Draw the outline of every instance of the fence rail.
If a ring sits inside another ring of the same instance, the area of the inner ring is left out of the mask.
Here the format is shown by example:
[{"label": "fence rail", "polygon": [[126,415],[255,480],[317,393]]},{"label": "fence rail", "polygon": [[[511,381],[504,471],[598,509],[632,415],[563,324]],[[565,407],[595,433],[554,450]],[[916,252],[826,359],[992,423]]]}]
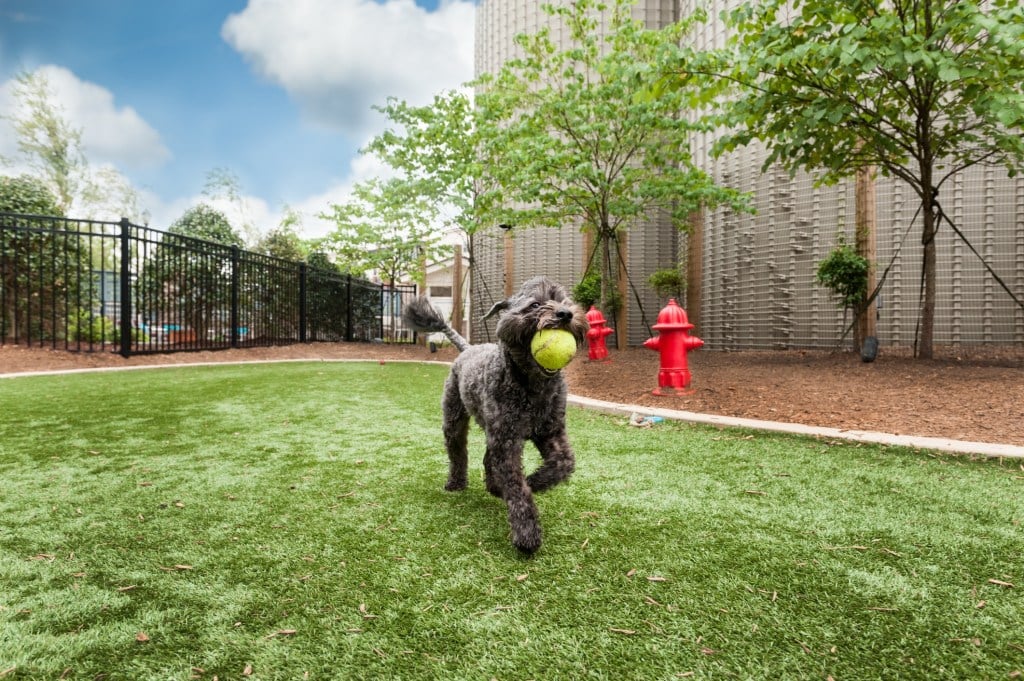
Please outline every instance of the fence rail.
[{"label": "fence rail", "polygon": [[314,341],[355,341],[414,342],[413,333],[402,325],[400,311],[403,303],[416,292],[413,286],[384,286],[355,277],[237,248],[133,224],[126,220],[108,222],[0,213],[0,342],[78,351],[111,351],[127,356],[134,354],[262,346]]}]

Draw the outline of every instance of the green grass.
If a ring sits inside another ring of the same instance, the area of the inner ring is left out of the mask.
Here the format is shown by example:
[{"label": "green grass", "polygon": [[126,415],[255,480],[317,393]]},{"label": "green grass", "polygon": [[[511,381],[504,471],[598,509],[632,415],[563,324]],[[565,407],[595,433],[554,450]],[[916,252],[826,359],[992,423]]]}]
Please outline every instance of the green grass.
[{"label": "green grass", "polygon": [[1017,462],[973,461],[902,450],[671,424],[636,430],[619,419],[572,409],[569,426],[579,461],[572,481],[538,497],[546,543],[531,560],[511,548],[503,505],[482,489],[482,435],[474,429],[470,490],[447,494],[438,402],[446,368],[426,365],[292,363],[20,378],[0,381],[0,679],[379,679],[755,679],[1008,678],[1024,669],[1024,475]]}]

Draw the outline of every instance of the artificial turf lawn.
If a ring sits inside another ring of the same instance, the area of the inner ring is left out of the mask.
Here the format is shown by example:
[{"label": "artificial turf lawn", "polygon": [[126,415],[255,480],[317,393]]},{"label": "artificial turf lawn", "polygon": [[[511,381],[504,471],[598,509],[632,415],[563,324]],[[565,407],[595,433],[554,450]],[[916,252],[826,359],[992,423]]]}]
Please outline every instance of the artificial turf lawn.
[{"label": "artificial turf lawn", "polygon": [[603,679],[752,678],[757,679],[1010,678],[1024,670],[1024,475],[1019,462],[973,461],[904,450],[664,423],[650,429],[630,428],[620,419],[570,409],[569,427],[579,463],[573,480],[538,497],[546,543],[531,560],[511,548],[503,505],[481,483],[482,434],[471,431],[471,488],[447,494],[438,399],[446,368],[432,365],[311,362],[0,379],[0,679],[343,679]]}]

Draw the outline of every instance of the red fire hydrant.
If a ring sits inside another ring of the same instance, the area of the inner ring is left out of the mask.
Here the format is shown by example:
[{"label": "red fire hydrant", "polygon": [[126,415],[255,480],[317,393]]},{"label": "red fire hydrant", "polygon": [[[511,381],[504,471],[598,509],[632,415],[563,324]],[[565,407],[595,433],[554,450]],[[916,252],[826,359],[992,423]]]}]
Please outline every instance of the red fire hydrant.
[{"label": "red fire hydrant", "polygon": [[592,305],[586,315],[590,328],[586,335],[588,343],[588,357],[590,361],[610,361],[605,341],[605,337],[613,333],[613,329],[605,327],[606,321],[600,311]]},{"label": "red fire hydrant", "polygon": [[670,299],[668,305],[659,313],[657,323],[652,327],[660,333],[644,342],[644,346],[660,352],[659,386],[651,392],[655,395],[672,395],[687,394],[694,391],[688,389],[691,379],[691,373],[688,367],[687,352],[702,347],[704,343],[702,339],[689,335],[694,326],[689,323],[685,310],[678,305],[675,299]]}]

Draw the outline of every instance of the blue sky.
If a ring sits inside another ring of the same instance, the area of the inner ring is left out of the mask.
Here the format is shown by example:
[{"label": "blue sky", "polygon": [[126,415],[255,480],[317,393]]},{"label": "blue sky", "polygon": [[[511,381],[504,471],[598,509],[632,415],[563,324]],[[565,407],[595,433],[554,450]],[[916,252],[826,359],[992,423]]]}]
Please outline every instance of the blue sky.
[{"label": "blue sky", "polygon": [[[358,158],[357,149],[382,128],[382,120],[369,108],[391,96],[422,104],[440,90],[457,87],[472,77],[473,3],[469,0],[383,0],[181,0],[154,2],[139,0],[0,0],[0,114],[12,114],[11,81],[19,72],[42,70],[70,122],[83,131],[83,147],[92,165],[111,164],[139,191],[154,226],[162,228],[198,199],[211,169],[224,168],[237,176],[244,196],[239,205],[223,208],[264,231],[276,225],[285,204],[303,212],[306,236],[321,235],[326,228],[311,216],[344,197],[351,184],[381,172],[374,159]],[[0,155],[17,157],[12,134],[0,124]],[[19,170],[17,160],[1,173]]]}]

